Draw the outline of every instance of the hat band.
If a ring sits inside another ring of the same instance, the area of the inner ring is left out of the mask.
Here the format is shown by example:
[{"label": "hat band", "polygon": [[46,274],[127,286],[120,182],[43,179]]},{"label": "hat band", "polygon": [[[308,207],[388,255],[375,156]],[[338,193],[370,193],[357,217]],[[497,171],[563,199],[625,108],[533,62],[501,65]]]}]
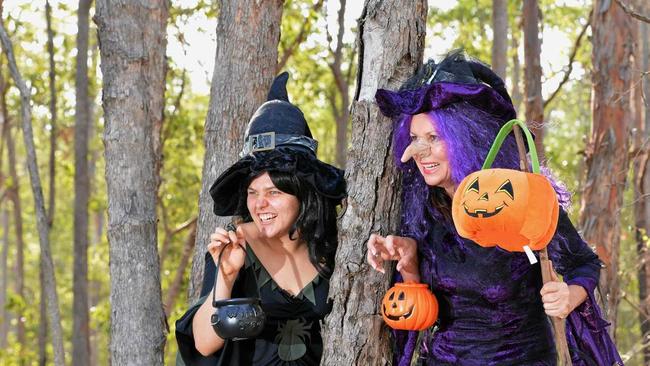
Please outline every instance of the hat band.
[{"label": "hat band", "polygon": [[306,136],[283,134],[276,134],[274,131],[247,136],[244,145],[239,157],[243,157],[252,153],[260,151],[272,150],[277,147],[286,146],[293,146],[306,148],[315,154],[317,153],[318,143],[317,141]]}]

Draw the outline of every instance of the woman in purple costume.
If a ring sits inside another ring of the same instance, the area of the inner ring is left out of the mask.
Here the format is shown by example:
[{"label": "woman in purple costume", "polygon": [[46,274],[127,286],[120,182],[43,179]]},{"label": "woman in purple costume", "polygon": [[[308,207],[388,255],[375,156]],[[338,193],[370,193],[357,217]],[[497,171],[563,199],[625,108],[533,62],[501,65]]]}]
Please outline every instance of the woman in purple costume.
[{"label": "woman in purple costume", "polygon": [[[465,176],[480,169],[493,140],[504,123],[517,116],[502,80],[484,63],[466,58],[461,51],[451,52],[439,65],[430,60],[398,91],[378,90],[376,100],[383,113],[394,119],[394,152],[399,169],[403,172],[403,200],[401,235],[372,235],[368,241],[368,262],[376,270],[383,272],[383,261],[397,260],[398,280],[422,282],[429,285],[440,303],[440,315],[437,325],[425,331],[419,341],[417,332],[395,331],[395,365],[408,366],[417,347],[417,365],[555,365],[557,356],[548,315],[567,319],[567,336],[573,365],[623,365],[620,357],[607,332],[608,323],[604,321],[593,295],[599,279],[600,261],[579,235],[562,208],[557,230],[547,249],[555,270],[563,276],[564,282],[553,281],[542,286],[540,264],[531,265],[524,253],[508,252],[499,248],[485,248],[457,235],[451,216],[451,204],[454,190]],[[519,169],[516,141],[510,135],[499,152],[493,167]],[[563,209],[569,204],[569,193],[550,177]]]}]

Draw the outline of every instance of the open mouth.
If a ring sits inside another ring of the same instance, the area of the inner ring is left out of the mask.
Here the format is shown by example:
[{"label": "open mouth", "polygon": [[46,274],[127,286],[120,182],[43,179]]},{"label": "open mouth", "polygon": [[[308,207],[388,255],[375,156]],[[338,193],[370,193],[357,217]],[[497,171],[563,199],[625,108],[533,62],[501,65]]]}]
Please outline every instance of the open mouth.
[{"label": "open mouth", "polygon": [[505,202],[501,205],[496,207],[493,212],[488,212],[487,210],[483,209],[475,209],[473,212],[468,209],[464,203],[463,207],[467,215],[477,218],[488,218],[493,216],[499,213],[507,204],[506,205]]},{"label": "open mouth", "polygon": [[258,215],[259,218],[262,223],[267,223],[277,217],[277,214],[269,213],[262,213]]},{"label": "open mouth", "polygon": [[411,306],[408,312],[405,313],[399,316],[390,315],[386,313],[386,309],[385,305],[381,305],[383,306],[384,317],[385,316],[390,320],[395,321],[399,320],[403,318],[405,319],[411,316],[413,311],[414,305]]}]

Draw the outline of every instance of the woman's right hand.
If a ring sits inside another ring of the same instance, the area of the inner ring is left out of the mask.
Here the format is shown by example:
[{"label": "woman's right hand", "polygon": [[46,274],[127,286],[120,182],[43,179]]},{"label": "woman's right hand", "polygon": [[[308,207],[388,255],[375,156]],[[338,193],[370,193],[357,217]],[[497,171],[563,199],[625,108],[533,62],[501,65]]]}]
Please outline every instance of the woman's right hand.
[{"label": "woman's right hand", "polygon": [[234,279],[239,271],[244,265],[246,256],[245,249],[246,242],[244,236],[243,231],[241,227],[237,227],[236,231],[227,231],[226,229],[219,227],[215,231],[210,238],[211,240],[207,248],[214,260],[215,264],[219,263],[220,252],[224,251],[219,266],[219,270],[226,279]]},{"label": "woman's right hand", "polygon": [[396,268],[402,276],[404,281],[420,282],[419,263],[417,252],[417,244],[415,240],[411,238],[391,235],[385,237],[372,233],[367,243],[367,260],[371,267],[377,271],[384,273],[383,262],[386,260],[398,260]]}]

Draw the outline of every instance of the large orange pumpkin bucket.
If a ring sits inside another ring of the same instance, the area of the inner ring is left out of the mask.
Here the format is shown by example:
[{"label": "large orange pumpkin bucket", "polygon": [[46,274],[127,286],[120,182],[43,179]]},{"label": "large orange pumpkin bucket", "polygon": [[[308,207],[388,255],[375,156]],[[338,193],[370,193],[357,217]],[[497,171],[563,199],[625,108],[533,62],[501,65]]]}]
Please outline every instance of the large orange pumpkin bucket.
[{"label": "large orange pumpkin bucket", "polygon": [[[484,247],[498,246],[509,251],[533,253],[528,249],[540,250],[546,247],[555,233],[558,221],[559,207],[556,193],[547,178],[540,174],[539,163],[532,136],[522,121],[512,119],[501,128],[489,152],[481,170],[468,175],[460,184],[455,192],[452,205],[452,213],[454,224],[460,236],[471,240]],[[515,126],[521,127],[526,136],[530,152],[532,173],[508,169],[494,169],[490,168],[503,142]]]}]

